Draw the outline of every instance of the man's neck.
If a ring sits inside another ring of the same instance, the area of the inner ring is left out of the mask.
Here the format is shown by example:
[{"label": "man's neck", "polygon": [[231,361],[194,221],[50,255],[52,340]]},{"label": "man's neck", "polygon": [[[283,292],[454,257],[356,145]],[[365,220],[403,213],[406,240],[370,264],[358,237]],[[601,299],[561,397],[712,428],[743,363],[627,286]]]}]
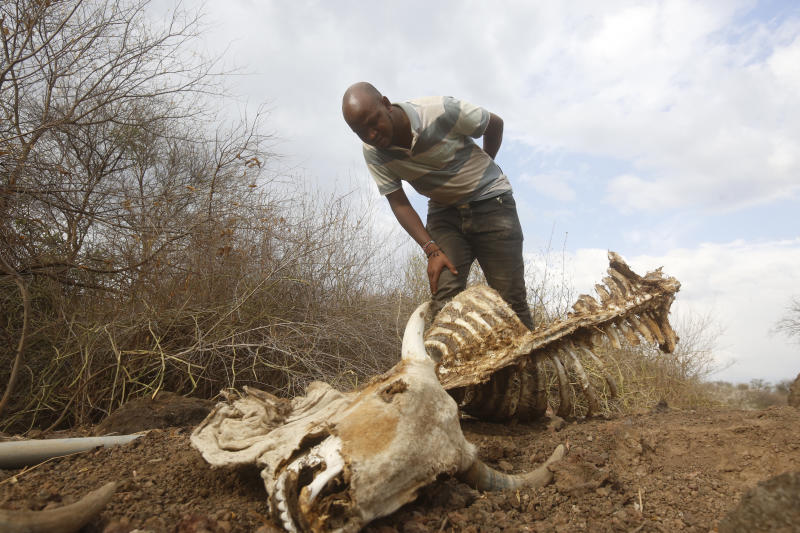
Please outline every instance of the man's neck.
[{"label": "man's neck", "polygon": [[400,106],[393,103],[391,117],[392,117],[394,132],[392,139],[392,145],[407,149],[410,149],[413,137],[412,136],[410,121],[406,113]]}]

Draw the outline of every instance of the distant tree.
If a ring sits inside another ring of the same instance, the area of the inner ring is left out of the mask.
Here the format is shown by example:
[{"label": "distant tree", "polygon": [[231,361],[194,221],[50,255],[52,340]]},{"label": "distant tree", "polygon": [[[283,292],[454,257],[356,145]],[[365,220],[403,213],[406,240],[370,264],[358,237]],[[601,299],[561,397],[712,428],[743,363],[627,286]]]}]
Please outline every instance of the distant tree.
[{"label": "distant tree", "polygon": [[776,330],[784,334],[789,337],[800,341],[800,297],[795,297],[787,309],[784,316],[776,323]]},{"label": "distant tree", "polygon": [[790,391],[791,386],[794,380],[786,379],[788,380],[783,380],[775,384],[774,388],[776,392],[784,395],[788,395]]}]

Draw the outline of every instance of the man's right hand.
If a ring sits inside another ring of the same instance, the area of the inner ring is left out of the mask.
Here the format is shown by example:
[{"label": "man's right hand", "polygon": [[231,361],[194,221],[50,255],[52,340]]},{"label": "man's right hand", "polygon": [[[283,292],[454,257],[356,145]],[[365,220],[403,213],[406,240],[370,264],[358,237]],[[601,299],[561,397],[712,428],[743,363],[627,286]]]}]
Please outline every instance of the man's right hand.
[{"label": "man's right hand", "polygon": [[432,252],[428,258],[427,272],[431,289],[431,293],[435,295],[438,290],[438,283],[440,275],[443,269],[446,268],[454,275],[458,275],[458,272],[452,263],[442,250],[437,247],[435,251]]},{"label": "man's right hand", "polygon": [[426,242],[430,245],[422,250],[428,255],[428,262],[427,271],[432,295],[438,291],[438,281],[443,268],[449,269],[454,275],[458,274],[456,268],[445,254],[433,241],[423,225],[419,216],[411,205],[404,191],[400,188],[386,196],[392,210],[399,223],[414,240],[421,245]]}]

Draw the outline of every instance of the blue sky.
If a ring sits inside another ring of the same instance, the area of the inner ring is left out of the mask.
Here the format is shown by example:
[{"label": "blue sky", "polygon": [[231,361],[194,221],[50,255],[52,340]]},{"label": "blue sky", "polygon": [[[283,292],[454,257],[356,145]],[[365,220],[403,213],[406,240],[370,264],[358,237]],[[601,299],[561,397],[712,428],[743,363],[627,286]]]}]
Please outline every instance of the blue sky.
[{"label": "blue sky", "polygon": [[[393,100],[443,93],[468,100],[502,116],[505,122],[505,141],[497,158],[515,188],[530,261],[539,261],[551,240],[559,251],[565,242],[568,274],[579,291],[586,292],[606,268],[605,250],[616,250],[641,272],[661,266],[684,284],[673,309],[677,315],[712,314],[722,331],[716,354],[724,369],[712,378],[736,381],[789,379],[800,372],[800,346],[770,332],[794,296],[800,296],[800,6],[792,1],[504,1],[485,3],[467,1],[405,2],[213,0],[204,4],[209,27],[201,47],[209,54],[225,53],[225,63],[244,72],[229,83],[241,106],[251,111],[264,102],[270,110],[266,125],[274,134],[284,170],[321,188],[356,189],[379,202],[378,224],[388,229],[397,226],[366,172],[357,140],[340,118],[341,93],[353,82],[367,79]],[[410,195],[424,219],[424,200]]]}]

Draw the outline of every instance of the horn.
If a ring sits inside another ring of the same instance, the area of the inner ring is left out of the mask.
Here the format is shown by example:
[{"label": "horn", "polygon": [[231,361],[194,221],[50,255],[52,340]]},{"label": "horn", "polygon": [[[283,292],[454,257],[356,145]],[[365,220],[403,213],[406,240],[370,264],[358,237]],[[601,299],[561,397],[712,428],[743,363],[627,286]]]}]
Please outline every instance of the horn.
[{"label": "horn", "polygon": [[78,531],[102,510],[112,497],[117,487],[116,482],[111,482],[88,494],[76,503],[54,509],[38,511],[22,511],[0,510],[0,531],[8,533],[73,533]]},{"label": "horn", "polygon": [[430,360],[425,348],[423,337],[425,322],[425,316],[429,308],[430,302],[425,302],[417,307],[414,312],[410,316],[405,329],[402,342],[401,357],[403,361],[421,361]]},{"label": "horn", "polygon": [[495,491],[528,487],[538,488],[546,485],[553,479],[553,474],[547,466],[563,458],[566,452],[564,445],[560,444],[546,461],[540,467],[526,474],[511,475],[500,472],[490,467],[477,458],[468,469],[457,474],[461,480],[477,490],[488,491]]}]

